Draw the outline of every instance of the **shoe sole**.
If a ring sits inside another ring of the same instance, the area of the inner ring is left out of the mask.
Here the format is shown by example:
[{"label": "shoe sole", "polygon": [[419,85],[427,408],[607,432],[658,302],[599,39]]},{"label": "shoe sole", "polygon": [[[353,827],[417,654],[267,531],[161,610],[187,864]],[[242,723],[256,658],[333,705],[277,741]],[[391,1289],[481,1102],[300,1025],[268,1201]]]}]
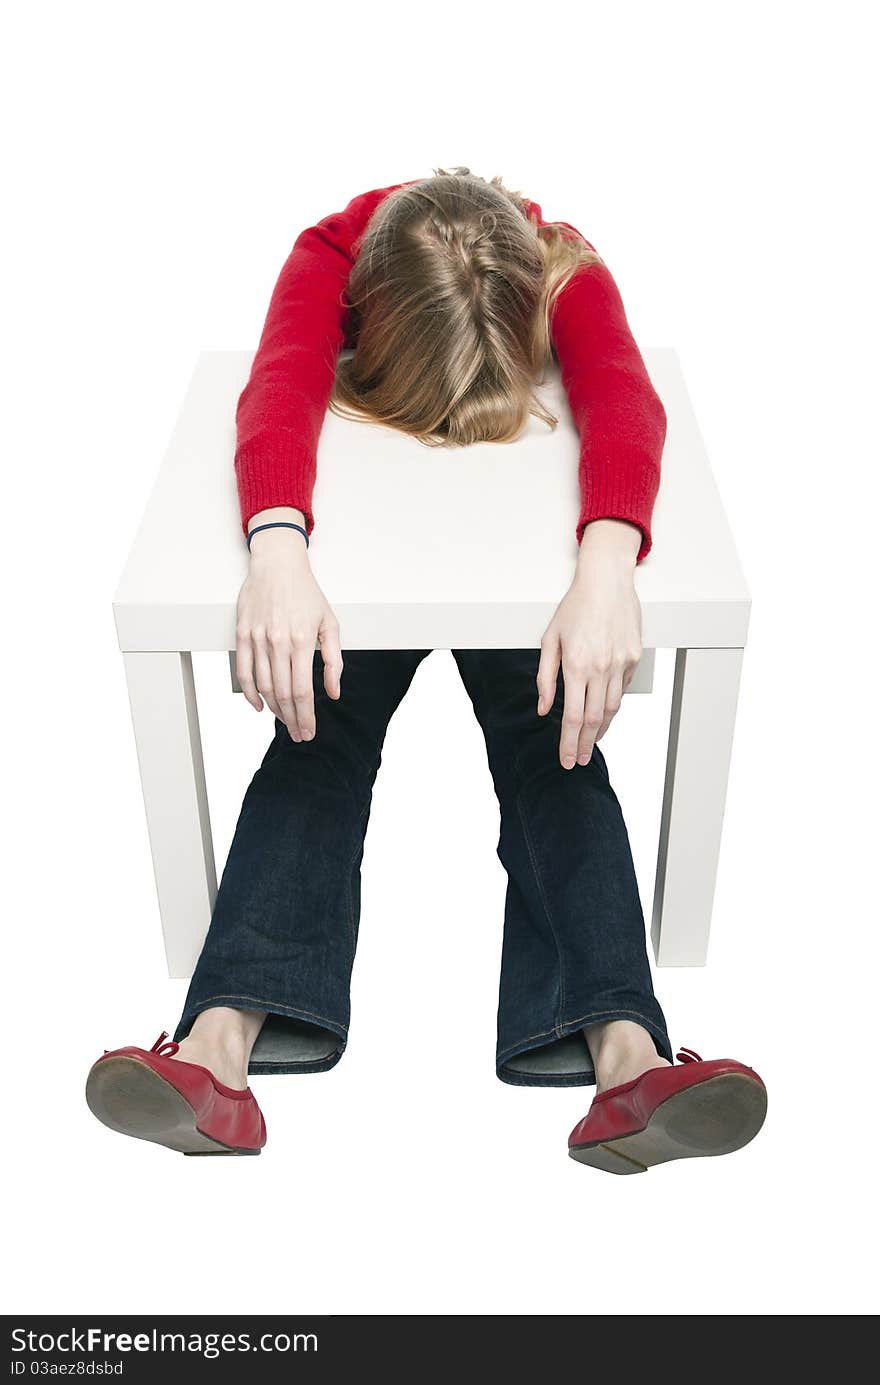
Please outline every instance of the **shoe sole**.
[{"label": "shoe sole", "polygon": [[742,1074],[728,1073],[711,1078],[671,1095],[656,1108],[647,1124],[642,1130],[616,1140],[569,1147],[569,1155],[576,1161],[618,1175],[641,1173],[653,1166],[681,1158],[712,1157],[734,1152],[749,1143],[762,1128],[767,1108],[767,1094],[763,1084]]},{"label": "shoe sole", "polygon": [[120,1056],[99,1061],[90,1071],[86,1085],[86,1102],[96,1118],[109,1128],[125,1135],[159,1144],[186,1155],[260,1155],[261,1148],[231,1147],[205,1134],[198,1128],[193,1107],[175,1087],[149,1066],[135,1058]]}]

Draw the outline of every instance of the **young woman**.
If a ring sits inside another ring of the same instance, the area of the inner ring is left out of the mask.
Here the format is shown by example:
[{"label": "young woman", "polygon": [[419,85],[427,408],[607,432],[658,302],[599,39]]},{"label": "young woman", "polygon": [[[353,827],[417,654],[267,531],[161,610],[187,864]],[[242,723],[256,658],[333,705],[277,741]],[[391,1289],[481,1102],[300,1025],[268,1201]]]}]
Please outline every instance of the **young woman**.
[{"label": "young woman", "polygon": [[537,649],[452,650],[483,733],[500,811],[499,856],[508,874],[498,1016],[497,1076],[516,1085],[597,1085],[591,1108],[568,1139],[572,1157],[613,1173],[632,1173],[673,1158],[728,1153],[751,1141],[763,1123],[767,1094],[758,1073],[733,1059],[704,1061],[687,1049],[673,1057],[664,1015],[653,992],[643,918],[626,828],[598,742],[615,716],[641,654],[641,613],[632,575],[648,551],[667,419],[630,331],[616,284],[594,247],[569,223],[545,221],[538,204],[462,168],[364,193],[299,235],[277,281],[248,383],[238,400],[235,469],[251,568],[238,602],[236,671],[247,699],[274,712],[274,737],[245,795],[209,929],[172,1042],[107,1051],[90,1069],[86,1096],[94,1114],[113,1129],[187,1153],[259,1154],[267,1135],[247,1074],[324,1072],[340,1060],[348,1039],[350,981],[360,912],[360,869],[374,783],[387,726],[427,649],[345,650],[345,684],[338,623],[308,564],[317,445],[327,408],[402,430],[433,446],[514,440],[532,413],[555,425],[533,391],[554,354],[581,438],[578,556],[571,581]]}]

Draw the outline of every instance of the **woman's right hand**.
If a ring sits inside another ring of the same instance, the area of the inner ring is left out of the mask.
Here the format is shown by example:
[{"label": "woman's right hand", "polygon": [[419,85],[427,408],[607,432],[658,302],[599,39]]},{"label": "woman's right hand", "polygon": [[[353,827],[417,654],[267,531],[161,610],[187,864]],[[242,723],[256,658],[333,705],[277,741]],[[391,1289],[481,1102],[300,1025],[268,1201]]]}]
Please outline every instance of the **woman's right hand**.
[{"label": "woman's right hand", "polygon": [[[304,537],[296,530],[277,528],[255,534],[251,541],[250,568],[238,598],[236,632],[236,676],[246,699],[259,712],[264,702],[287,727],[293,741],[311,740],[316,732],[313,681],[314,650],[319,643],[324,665],[324,686],[329,696],[337,700],[341,695],[342,658],[337,619],[311,571]],[[250,528],[269,521],[269,511],[252,517]],[[288,511],[274,518],[292,518],[294,523],[304,523],[300,513]]]}]

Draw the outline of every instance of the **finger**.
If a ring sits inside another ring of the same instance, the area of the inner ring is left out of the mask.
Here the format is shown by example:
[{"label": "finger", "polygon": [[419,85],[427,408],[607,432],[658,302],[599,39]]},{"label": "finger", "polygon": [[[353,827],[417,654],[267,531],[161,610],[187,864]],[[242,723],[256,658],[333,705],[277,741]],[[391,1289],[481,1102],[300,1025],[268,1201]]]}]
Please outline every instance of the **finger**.
[{"label": "finger", "polygon": [[272,712],[278,718],[283,720],[274,695],[271,667],[265,636],[256,630],[252,637],[254,652],[254,675],[257,688]]},{"label": "finger", "polygon": [[568,770],[574,766],[578,750],[578,741],[584,718],[586,687],[585,675],[579,671],[574,671],[567,668],[563,659],[564,695],[564,702],[559,752],[561,765]]},{"label": "finger", "polygon": [[593,747],[604,718],[608,681],[608,673],[594,672],[589,680],[585,701],[584,714],[578,742],[577,755],[578,762],[583,765],[588,764],[592,757]]},{"label": "finger", "polygon": [[324,621],[318,633],[318,641],[321,651],[324,667],[323,674],[325,690],[330,697],[337,699],[341,696],[341,678],[343,667],[343,660],[340,642],[339,626],[336,620]]},{"label": "finger", "polygon": [[622,667],[618,670],[613,671],[609,679],[607,688],[603,720],[595,739],[598,743],[606,733],[614,717],[620,709],[624,692],[625,673]]},{"label": "finger", "polygon": [[538,703],[537,710],[539,715],[545,715],[551,708],[555,700],[560,662],[560,642],[558,636],[554,634],[545,637],[541,644],[541,653],[536,678],[538,694]]},{"label": "finger", "polygon": [[290,638],[288,634],[274,636],[270,634],[268,638],[268,648],[275,702],[279,709],[278,715],[285,724],[292,739],[296,741],[301,738],[294,703],[292,691],[293,681],[291,669],[291,649]]},{"label": "finger", "polygon": [[299,729],[303,739],[310,740],[315,736],[315,717],[313,675],[315,650],[315,637],[313,633],[308,640],[295,638],[293,648],[293,697]]},{"label": "finger", "polygon": [[238,683],[246,699],[257,711],[261,711],[264,705],[254,682],[254,653],[249,631],[237,632],[236,643],[235,672]]}]

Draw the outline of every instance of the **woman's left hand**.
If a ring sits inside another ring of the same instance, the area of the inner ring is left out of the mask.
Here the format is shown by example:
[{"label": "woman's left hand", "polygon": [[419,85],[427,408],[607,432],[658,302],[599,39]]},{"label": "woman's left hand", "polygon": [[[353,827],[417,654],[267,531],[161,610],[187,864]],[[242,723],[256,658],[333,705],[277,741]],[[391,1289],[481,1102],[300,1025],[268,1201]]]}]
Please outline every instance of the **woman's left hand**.
[{"label": "woman's left hand", "polygon": [[581,542],[575,578],[543,635],[537,678],[539,715],[546,715],[554,703],[561,661],[564,684],[564,704],[559,756],[563,768],[590,762],[595,742],[602,738],[617,711],[641,657],[641,607],[634,583],[636,560],[641,543],[641,530],[626,521],[604,518],[587,524]]}]

